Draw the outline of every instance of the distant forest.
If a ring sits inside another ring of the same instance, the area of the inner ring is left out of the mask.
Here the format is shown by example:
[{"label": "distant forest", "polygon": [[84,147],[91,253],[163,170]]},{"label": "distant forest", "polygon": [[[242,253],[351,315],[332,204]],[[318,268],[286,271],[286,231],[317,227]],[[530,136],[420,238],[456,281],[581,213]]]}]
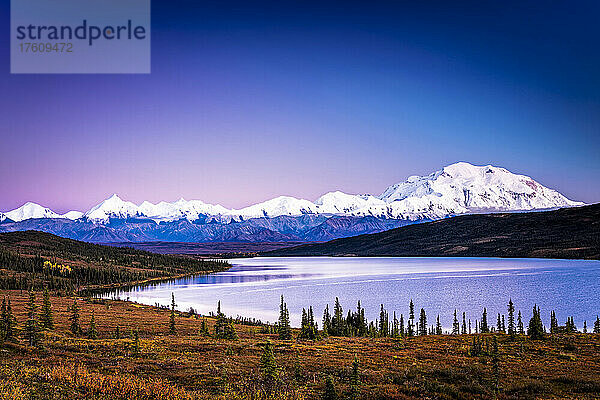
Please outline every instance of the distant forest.
[{"label": "distant forest", "polygon": [[34,231],[0,233],[0,289],[25,289],[32,287],[39,289],[46,287],[51,290],[71,291],[80,289],[132,283],[151,279],[168,278],[184,274],[205,273],[226,270],[229,266],[226,262],[197,259],[191,257],[157,254],[125,247],[112,247],[93,244],[62,238],[46,233]]}]

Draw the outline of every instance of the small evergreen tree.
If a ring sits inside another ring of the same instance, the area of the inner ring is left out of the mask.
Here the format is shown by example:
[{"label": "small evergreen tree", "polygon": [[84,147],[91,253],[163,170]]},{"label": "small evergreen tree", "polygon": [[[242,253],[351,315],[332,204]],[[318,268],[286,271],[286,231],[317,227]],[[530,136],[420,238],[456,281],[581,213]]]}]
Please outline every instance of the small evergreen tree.
[{"label": "small evergreen tree", "polygon": [[577,331],[577,329],[575,325],[573,317],[568,317],[566,322],[565,326],[567,333],[576,333]]},{"label": "small evergreen tree", "polygon": [[423,335],[421,336],[427,335],[427,319],[425,310],[422,307],[420,311],[419,326],[419,335]]},{"label": "small evergreen tree", "polygon": [[404,337],[406,334],[404,326],[404,319],[403,314],[401,314],[400,319],[400,335]]},{"label": "small evergreen tree", "polygon": [[463,312],[462,317],[462,323],[461,334],[463,334],[463,335],[467,333],[466,313],[464,312]]},{"label": "small evergreen tree", "polygon": [[550,331],[551,334],[556,334],[558,331],[558,327],[559,327],[555,312],[556,311],[551,311]]},{"label": "small evergreen tree", "polygon": [[41,326],[45,329],[51,330],[54,326],[52,309],[51,304],[49,292],[47,287],[45,287],[43,295],[43,302],[41,311],[40,320]]},{"label": "small evergreen tree", "polygon": [[498,313],[497,318],[497,331],[500,332],[502,331],[502,324],[501,317],[500,313]]},{"label": "small evergreen tree", "polygon": [[389,327],[388,314],[386,310],[385,311],[384,306],[382,303],[380,307],[379,329],[379,335],[382,337],[387,337],[389,333]]},{"label": "small evergreen tree", "polygon": [[334,310],[333,316],[331,322],[332,336],[344,336],[345,327],[345,323],[343,314],[343,310],[338,297],[336,297],[334,305]]},{"label": "small evergreen tree", "polygon": [[394,311],[393,315],[392,330],[392,337],[396,338],[400,336],[399,323],[398,319],[397,319],[395,311]]},{"label": "small evergreen tree", "polygon": [[224,334],[225,330],[225,326],[227,322],[225,315],[221,312],[221,308],[220,301],[218,301],[217,308],[216,317],[216,321],[214,326],[215,336],[217,338],[222,338]]},{"label": "small evergreen tree", "polygon": [[533,310],[533,315],[529,322],[527,333],[531,338],[531,339],[536,340],[543,339],[544,335],[544,329],[543,324],[541,319],[541,315],[539,307],[535,304]]},{"label": "small evergreen tree", "polygon": [[518,323],[517,321],[518,333],[519,335],[523,335],[525,334],[524,329],[524,325],[522,319],[521,311],[519,309],[518,316]]},{"label": "small evergreen tree", "polygon": [[12,314],[12,308],[10,298],[7,301],[6,311],[6,315],[4,321],[4,341],[16,341],[16,335],[15,331],[17,323],[16,317]]},{"label": "small evergreen tree", "polygon": [[509,298],[508,309],[508,333],[511,337],[513,340],[516,334],[514,310],[515,311],[514,305],[511,298],[510,300]]},{"label": "small evergreen tree", "polygon": [[26,306],[27,318],[24,329],[24,333],[26,341],[29,346],[38,346],[40,342],[40,327],[38,319],[36,312],[37,311],[37,307],[35,303],[35,293],[32,286],[29,291],[29,298],[28,302]]},{"label": "small evergreen tree", "polygon": [[436,320],[436,325],[435,334],[438,335],[442,335],[442,327],[440,321],[440,316],[438,313]]},{"label": "small evergreen tree", "polygon": [[273,347],[270,341],[267,341],[264,346],[262,354],[260,360],[260,367],[261,375],[264,380],[268,382],[273,382],[277,380],[278,374],[278,369],[274,355]]},{"label": "small evergreen tree", "polygon": [[489,329],[487,321],[487,311],[485,307],[483,310],[482,319],[480,325],[480,332],[483,333],[488,333],[489,331]]},{"label": "small evergreen tree", "polygon": [[210,336],[210,334],[207,323],[206,318],[203,318],[201,322],[200,333],[200,335],[205,336]]},{"label": "small evergreen tree", "polygon": [[598,315],[597,318],[594,324],[594,328],[593,332],[596,334],[600,334],[600,318]]},{"label": "small evergreen tree", "polygon": [[97,339],[98,337],[98,333],[96,328],[95,317],[93,310],[92,312],[88,332],[88,338],[91,339]]},{"label": "small evergreen tree", "polygon": [[584,334],[587,333],[587,322],[588,321],[584,320],[583,331]]},{"label": "small evergreen tree", "polygon": [[352,371],[350,377],[350,394],[349,399],[355,400],[359,398],[360,384],[359,367],[359,363],[358,359],[355,355],[352,365]]},{"label": "small evergreen tree", "polygon": [[278,335],[280,340],[291,340],[292,336],[289,318],[289,312],[286,305],[283,295],[281,297],[280,309],[280,313],[278,323]]},{"label": "small evergreen tree", "polygon": [[323,325],[323,336],[327,336],[331,334],[331,317],[328,304],[327,304],[325,309],[324,310],[322,323]]},{"label": "small evergreen tree", "polygon": [[232,321],[230,320],[225,324],[222,338],[224,339],[233,340],[237,340],[238,336]]},{"label": "small evergreen tree", "polygon": [[326,379],[325,386],[324,394],[323,395],[323,400],[337,400],[338,398],[334,383],[332,378],[329,374]]},{"label": "small evergreen tree", "polygon": [[172,299],[170,312],[169,325],[169,332],[170,334],[174,334],[176,333],[175,312],[176,303],[175,302],[174,294],[172,291]]},{"label": "small evergreen tree", "polygon": [[79,306],[78,307],[76,296],[72,305],[70,308],[70,314],[69,319],[71,323],[70,328],[71,332],[75,335],[79,335],[82,331],[80,323]]},{"label": "small evergreen tree", "polygon": [[457,311],[456,309],[454,310],[453,325],[452,334],[454,335],[458,335],[460,332],[460,327],[457,316]]}]

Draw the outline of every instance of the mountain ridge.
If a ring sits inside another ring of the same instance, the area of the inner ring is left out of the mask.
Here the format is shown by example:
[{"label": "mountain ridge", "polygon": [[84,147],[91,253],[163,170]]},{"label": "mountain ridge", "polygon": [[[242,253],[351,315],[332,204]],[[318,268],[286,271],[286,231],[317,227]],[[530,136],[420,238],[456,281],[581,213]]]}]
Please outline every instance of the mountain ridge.
[{"label": "mountain ridge", "polygon": [[425,176],[412,176],[387,188],[378,196],[366,194],[349,194],[339,191],[328,192],[314,201],[287,196],[281,196],[239,209],[228,209],[222,206],[205,203],[200,200],[178,200],[171,203],[162,201],[156,204],[146,201],[138,205],[122,200],[116,193],[85,212],[71,211],[62,215],[40,205],[29,202],[17,209],[0,214],[0,222],[3,218],[18,222],[29,219],[46,218],[84,219],[99,224],[107,224],[113,219],[145,218],[158,223],[186,219],[191,222],[200,220],[226,223],[257,218],[271,218],[285,215],[298,216],[308,214],[341,215],[358,217],[371,216],[383,219],[430,220],[474,212],[510,211],[555,208],[581,205],[585,203],[570,200],[555,190],[545,187],[528,176],[513,174],[504,168],[491,166],[476,166],[463,162],[457,162]]},{"label": "mountain ridge", "polygon": [[388,230],[383,232],[336,239],[323,243],[308,244],[261,253],[266,256],[351,256],[436,257],[446,256],[459,257],[557,258],[572,259],[600,259],[600,203],[591,205],[554,210],[516,213],[471,214]]}]

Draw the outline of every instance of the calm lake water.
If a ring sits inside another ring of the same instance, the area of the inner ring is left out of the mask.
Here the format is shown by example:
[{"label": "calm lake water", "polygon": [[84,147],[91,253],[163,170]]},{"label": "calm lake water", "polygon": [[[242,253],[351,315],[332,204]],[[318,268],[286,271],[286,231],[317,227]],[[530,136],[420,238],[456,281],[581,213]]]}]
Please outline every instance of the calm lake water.
[{"label": "calm lake water", "polygon": [[302,307],[312,305],[319,323],[326,304],[332,305],[337,295],[345,312],[349,307],[354,309],[360,299],[369,320],[377,319],[381,303],[390,312],[408,314],[409,300],[413,298],[418,318],[418,309],[425,308],[430,326],[438,313],[445,329],[451,328],[454,309],[472,319],[481,318],[483,306],[488,308],[488,321],[495,326],[497,312],[506,313],[506,305],[511,297],[517,310],[522,310],[525,326],[530,317],[533,304],[539,304],[544,322],[549,327],[550,311],[555,310],[562,325],[568,316],[574,316],[577,327],[581,330],[585,319],[590,329],[600,309],[600,261],[570,260],[477,258],[413,258],[391,257],[365,258],[339,258],[323,257],[291,258],[259,257],[259,258],[229,260],[234,267],[225,272],[181,279],[176,281],[119,292],[110,296],[146,304],[170,304],[171,292],[175,294],[178,309],[186,310],[192,307],[204,315],[215,310],[217,301],[221,299],[222,311],[228,315],[241,315],[273,322],[277,320],[280,295],[284,295],[289,308],[292,324],[299,326]]}]

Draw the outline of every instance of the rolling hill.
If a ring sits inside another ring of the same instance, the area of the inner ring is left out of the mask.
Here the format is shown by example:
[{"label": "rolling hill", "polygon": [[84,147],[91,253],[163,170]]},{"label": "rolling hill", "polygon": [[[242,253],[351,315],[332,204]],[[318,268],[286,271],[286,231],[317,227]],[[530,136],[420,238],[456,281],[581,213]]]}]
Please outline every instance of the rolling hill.
[{"label": "rolling hill", "polygon": [[600,204],[540,212],[483,214],[458,216],[437,221],[407,226],[379,233],[363,235],[316,244],[309,244],[262,253],[271,256],[444,256],[519,257],[580,259],[600,259]]}]

